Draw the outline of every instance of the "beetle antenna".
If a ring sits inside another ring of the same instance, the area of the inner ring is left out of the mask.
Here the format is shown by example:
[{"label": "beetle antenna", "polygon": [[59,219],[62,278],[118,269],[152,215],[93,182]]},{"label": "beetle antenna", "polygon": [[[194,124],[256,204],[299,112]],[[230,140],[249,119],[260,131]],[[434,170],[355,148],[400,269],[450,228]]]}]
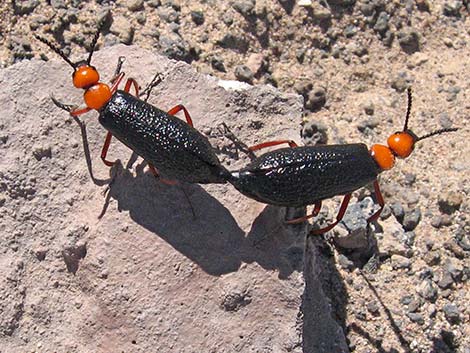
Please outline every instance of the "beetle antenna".
[{"label": "beetle antenna", "polygon": [[62,58],[71,66],[75,69],[74,70],[76,69],[76,64],[72,62],[62,50],[48,40],[35,34],[34,33],[34,37],[38,40],[45,44]]},{"label": "beetle antenna", "polygon": [[425,135],[417,138],[415,141],[416,142],[430,137],[433,136],[448,132],[454,132],[458,130],[458,128],[443,128],[445,129],[440,129]]},{"label": "beetle antenna", "polygon": [[404,127],[403,132],[404,130],[404,132],[408,130],[408,123],[411,111],[412,103],[412,92],[411,87],[408,87],[407,91],[408,99],[408,103],[407,110]]},{"label": "beetle antenna", "polygon": [[86,62],[89,66],[92,58],[92,55],[95,49],[100,33],[104,26],[105,21],[103,20],[98,24],[98,28],[92,40],[90,48],[90,52],[87,60]]}]

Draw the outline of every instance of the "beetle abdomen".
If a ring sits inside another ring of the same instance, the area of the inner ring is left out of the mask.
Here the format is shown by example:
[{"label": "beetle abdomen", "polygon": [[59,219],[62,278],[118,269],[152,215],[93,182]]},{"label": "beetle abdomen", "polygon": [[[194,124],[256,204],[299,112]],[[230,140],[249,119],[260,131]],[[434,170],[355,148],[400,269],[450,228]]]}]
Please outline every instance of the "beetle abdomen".
[{"label": "beetle abdomen", "polygon": [[351,192],[375,180],[380,171],[378,167],[364,144],[349,144],[343,145],[309,146],[293,148],[284,148],[265,153],[253,161],[246,167],[236,172],[232,172],[232,178],[229,180],[237,190],[249,197],[265,203],[281,206],[305,206],[327,198]]},{"label": "beetle abdomen", "polygon": [[147,161],[153,164],[164,178],[195,183],[225,183],[225,178],[221,176],[227,172],[221,164],[207,138],[185,122],[123,91],[117,91],[112,98],[100,112],[99,122],[118,139]]}]

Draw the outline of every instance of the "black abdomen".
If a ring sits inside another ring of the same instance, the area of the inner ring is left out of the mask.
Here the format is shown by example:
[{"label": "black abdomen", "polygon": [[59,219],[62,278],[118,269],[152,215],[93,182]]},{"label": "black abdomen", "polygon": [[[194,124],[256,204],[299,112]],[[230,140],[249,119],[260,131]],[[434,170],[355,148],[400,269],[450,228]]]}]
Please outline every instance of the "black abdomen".
[{"label": "black abdomen", "polygon": [[226,181],[221,175],[225,170],[221,165],[207,138],[185,122],[123,91],[117,91],[105,107],[101,110],[99,119],[100,123],[118,139],[147,161],[153,164],[164,178],[195,183],[222,183]]},{"label": "black abdomen", "polygon": [[338,195],[346,194],[366,185],[376,179],[380,171],[378,167],[364,144],[311,146],[292,148],[282,148],[262,155],[253,161],[246,167],[237,172],[232,172],[232,178],[229,180],[237,190],[249,197],[261,202],[281,206],[303,206],[313,204],[318,201]]}]

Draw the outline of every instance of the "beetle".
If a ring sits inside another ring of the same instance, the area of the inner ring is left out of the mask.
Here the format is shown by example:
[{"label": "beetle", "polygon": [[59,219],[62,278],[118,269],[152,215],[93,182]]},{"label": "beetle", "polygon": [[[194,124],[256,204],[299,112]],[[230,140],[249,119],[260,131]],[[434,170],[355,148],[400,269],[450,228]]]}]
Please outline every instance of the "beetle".
[{"label": "beetle", "polygon": [[[69,112],[71,116],[76,117],[91,110],[99,111],[99,122],[108,131],[105,140],[100,157],[106,166],[112,167],[115,162],[107,160],[106,156],[113,136],[146,160],[152,173],[168,184],[174,184],[178,181],[193,183],[225,183],[227,171],[221,164],[207,138],[194,128],[190,114],[184,106],[180,104],[166,112],[155,107],[143,100],[139,99],[139,86],[133,78],[128,78],[124,90],[119,90],[118,86],[124,77],[124,73],[120,72],[123,60],[120,56],[114,79],[111,80],[111,86],[100,81],[100,76],[96,68],[90,64],[103,24],[102,22],[92,40],[87,60],[74,63],[66,56],[62,50],[46,39],[36,35],[37,39],[48,46],[69,64],[73,69],[72,77],[74,86],[84,90],[84,99],[86,107],[78,108],[72,105],[62,103],[53,98],[54,103],[59,107]],[[181,111],[185,114],[186,122],[173,115]],[[135,90],[136,96],[129,94],[131,87]]]},{"label": "beetle", "polygon": [[392,134],[387,141],[388,146],[376,144],[369,149],[362,143],[350,144],[307,146],[299,147],[293,140],[283,140],[264,142],[249,149],[253,151],[286,143],[291,147],[282,148],[268,152],[254,159],[249,165],[238,171],[232,171],[228,181],[239,191],[246,196],[266,204],[288,207],[299,207],[314,205],[313,212],[307,216],[287,221],[291,224],[299,223],[316,216],[320,212],[322,201],[337,195],[344,195],[335,221],[324,228],[313,230],[311,234],[321,234],[330,230],[341,221],[346,211],[352,192],[372,182],[374,186],[375,195],[380,208],[367,219],[368,223],[377,220],[383,210],[384,202],[377,179],[378,175],[394,166],[395,158],[406,158],[411,154],[416,143],[432,136],[458,130],[454,128],[444,128],[419,137],[408,128],[408,121],[410,116],[412,101],[412,95],[410,87],[408,91],[408,106],[403,131]]}]

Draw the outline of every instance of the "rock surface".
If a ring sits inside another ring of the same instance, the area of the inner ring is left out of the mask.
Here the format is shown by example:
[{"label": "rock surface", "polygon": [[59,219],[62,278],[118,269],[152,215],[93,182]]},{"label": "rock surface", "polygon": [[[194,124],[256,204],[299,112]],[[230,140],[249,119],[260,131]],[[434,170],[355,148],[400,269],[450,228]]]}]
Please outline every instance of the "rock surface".
[{"label": "rock surface", "polygon": [[[98,160],[104,133],[97,120],[97,112],[91,112],[79,118],[86,123],[94,179],[90,178],[84,156],[79,127],[67,114],[53,105],[49,97],[52,93],[62,101],[78,103],[81,97],[70,81],[70,69],[64,62],[25,61],[0,71],[0,81],[4,82],[0,103],[3,108],[0,124],[9,141],[2,146],[0,165],[0,191],[6,198],[0,210],[2,282],[0,301],[3,314],[0,328],[2,346],[6,351],[129,352],[191,352],[302,351],[302,330],[303,260],[306,226],[284,226],[285,210],[256,203],[239,194],[229,185],[167,185],[157,182],[141,160],[131,157],[131,152],[117,141],[112,142],[108,158],[119,158],[122,162],[112,169],[116,176],[104,197],[111,172]],[[149,102],[166,110],[183,101],[199,130],[208,133],[223,162],[232,169],[246,164],[246,159],[216,127],[225,121],[241,141],[252,144],[279,136],[296,138],[302,107],[300,95],[282,93],[269,86],[250,87],[244,90],[228,91],[219,85],[218,79],[196,73],[189,65],[172,61],[144,50],[120,45],[95,53],[93,62],[106,78],[110,78],[118,55],[127,57],[123,70],[145,85],[158,71],[164,75],[164,81],[152,91]],[[322,304],[324,323],[329,322],[329,307]],[[36,145],[47,151],[38,158]],[[316,339],[330,341],[332,336]],[[345,337],[338,325],[339,336]],[[263,118],[263,124],[253,124]]]}]

